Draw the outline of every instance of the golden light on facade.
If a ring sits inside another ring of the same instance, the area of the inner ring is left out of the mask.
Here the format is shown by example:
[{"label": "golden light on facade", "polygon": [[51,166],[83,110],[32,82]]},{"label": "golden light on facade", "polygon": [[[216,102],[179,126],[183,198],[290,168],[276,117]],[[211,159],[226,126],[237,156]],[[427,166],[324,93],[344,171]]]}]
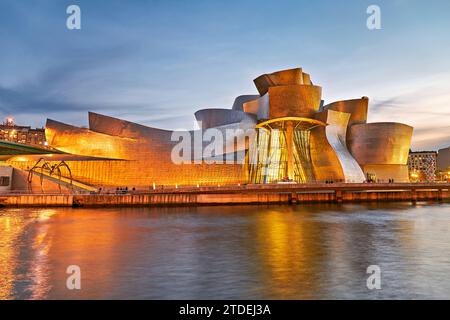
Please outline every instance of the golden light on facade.
[{"label": "golden light on facade", "polygon": [[[244,95],[237,97],[231,109],[205,109],[197,111],[195,115],[201,129],[214,129],[223,134],[227,130],[251,131],[252,135],[242,143],[236,143],[225,137],[220,142],[214,141],[222,150],[229,146],[232,150],[214,154],[218,158],[233,155],[233,162],[208,163],[203,157],[200,164],[196,152],[201,148],[196,146],[195,137],[200,130],[181,132],[194,139],[187,151],[192,155],[185,164],[174,163],[171,154],[178,142],[171,137],[179,132],[149,127],[128,121],[89,112],[89,128],[82,128],[47,119],[45,133],[50,148],[68,153],[72,158],[66,161],[74,180],[93,186],[116,187],[126,186],[157,190],[155,180],[159,185],[176,186],[207,186],[239,185],[243,183],[267,183],[290,182],[305,183],[329,181],[359,183],[363,182],[372,174],[379,180],[395,178],[395,182],[406,182],[410,178],[406,163],[413,128],[397,123],[367,124],[368,98],[339,101],[323,106],[320,86],[312,85],[311,77],[300,68],[296,68],[263,75],[254,80],[260,95]],[[8,160],[9,164],[23,170],[33,166],[39,158],[15,156]],[[200,145],[203,152],[206,145]],[[55,158],[48,161],[54,163]]]},{"label": "golden light on facade", "polygon": [[410,182],[418,182],[420,177],[419,172],[418,172],[415,170],[411,171],[410,170],[409,176]]},{"label": "golden light on facade", "polygon": [[[327,253],[323,251],[317,240],[321,230],[318,230],[313,223],[298,218],[299,213],[289,209],[284,210],[281,212],[275,209],[267,214],[260,216],[255,225],[258,250],[257,251],[265,270],[270,276],[266,276],[261,280],[264,282],[266,278],[278,280],[273,283],[268,284],[273,295],[287,299],[294,297],[305,299],[313,299],[317,284],[316,279],[313,275],[317,270],[316,257]],[[305,285],[299,287],[291,284],[295,283],[302,283]]]},{"label": "golden light on facade", "polygon": [[11,299],[14,295],[14,282],[18,280],[17,275],[17,268],[22,267],[19,265],[20,257],[20,251],[17,247],[17,241],[24,233],[28,224],[28,217],[20,214],[20,211],[14,212],[10,211],[4,215],[0,215],[0,291],[0,300]]},{"label": "golden light on facade", "polygon": [[[297,122],[297,126],[298,126],[302,123],[308,124],[319,125],[325,126],[327,124],[319,120],[309,118],[301,117],[280,117],[282,118],[271,119],[260,123],[255,127],[258,128],[269,128],[270,130],[270,124],[280,123],[282,126],[284,122],[291,121]],[[309,125],[307,126],[310,130],[313,127]]]},{"label": "golden light on facade", "polygon": [[314,177],[310,154],[310,130],[318,126],[326,126],[324,122],[314,119],[299,117],[283,117],[281,118],[271,119],[258,124],[254,142],[251,147],[248,159],[249,177],[250,181],[254,183],[268,183],[282,181],[294,181],[303,183],[314,181]]}]

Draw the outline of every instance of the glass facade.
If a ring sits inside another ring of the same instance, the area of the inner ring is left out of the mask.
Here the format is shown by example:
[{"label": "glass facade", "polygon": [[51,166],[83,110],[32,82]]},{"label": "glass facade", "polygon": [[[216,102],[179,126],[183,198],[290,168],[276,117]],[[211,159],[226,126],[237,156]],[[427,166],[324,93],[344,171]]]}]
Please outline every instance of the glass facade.
[{"label": "glass facade", "polygon": [[275,122],[269,122],[258,125],[257,131],[254,140],[249,149],[249,154],[247,158],[247,167],[249,171],[249,181],[252,183],[270,183],[294,181],[300,183],[312,182],[315,180],[311,161],[310,148],[310,131],[316,124],[299,120],[282,120]]}]

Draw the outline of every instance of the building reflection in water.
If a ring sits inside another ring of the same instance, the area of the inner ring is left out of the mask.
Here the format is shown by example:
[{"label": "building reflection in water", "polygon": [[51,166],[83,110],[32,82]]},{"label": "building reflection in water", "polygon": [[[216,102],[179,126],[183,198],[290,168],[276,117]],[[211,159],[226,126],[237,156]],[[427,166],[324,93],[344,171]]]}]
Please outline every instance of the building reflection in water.
[{"label": "building reflection in water", "polygon": [[27,222],[27,220],[19,215],[19,210],[11,210],[7,212],[0,212],[0,299],[10,299],[13,295],[13,287],[15,279],[15,271],[18,261],[17,256],[19,253],[16,243],[17,238],[21,235]]},{"label": "building reflection in water", "polygon": [[[53,240],[50,255],[46,263],[52,268],[46,272],[51,275],[52,281],[48,297],[63,297],[68,299],[83,298],[97,298],[110,292],[114,286],[114,278],[120,271],[121,265],[127,261],[124,257],[120,244],[126,241],[127,236],[133,236],[126,233],[127,227],[121,225],[121,217],[113,218],[109,212],[99,212],[99,217],[95,214],[87,214],[88,210],[74,211],[69,210],[60,213],[52,219],[53,223],[50,231],[43,227],[47,238]],[[67,290],[66,281],[69,276],[66,272],[70,265],[76,265],[80,267],[82,280],[82,290]],[[35,265],[32,273],[39,278],[39,266]],[[120,235],[115,232],[121,229],[125,229],[121,231]]]},{"label": "building reflection in water", "polygon": [[393,273],[396,277],[389,286],[395,291],[408,280],[400,274],[405,271],[404,261],[400,261],[393,266],[390,260],[393,255],[400,257],[405,255],[405,249],[414,252],[417,247],[405,245],[400,239],[414,235],[411,225],[415,223],[409,219],[400,219],[393,217],[394,212],[412,208],[407,204],[373,204],[340,206],[333,204],[325,204],[320,206],[308,205],[278,208],[274,210],[266,210],[266,214],[258,216],[256,233],[258,242],[256,251],[260,256],[263,274],[260,280],[265,283],[264,290],[267,298],[280,299],[312,299],[333,298],[337,295],[342,298],[349,298],[359,295],[374,298],[381,296],[380,292],[367,290],[366,283],[368,275],[366,271],[368,266],[375,264],[385,268],[387,278]]},{"label": "building reflection in water", "polygon": [[[374,204],[322,205],[277,206],[242,206],[186,208],[44,209],[0,209],[0,298],[41,299],[45,298],[82,299],[127,298],[166,299],[233,299],[398,298],[444,297],[450,293],[450,284],[444,280],[450,271],[448,260],[450,249],[449,232],[450,220],[446,215],[447,205]],[[380,265],[383,273],[383,290],[371,291],[366,289],[367,267],[373,264]],[[67,290],[66,285],[68,265],[77,265],[81,268],[82,290]]]},{"label": "building reflection in water", "polygon": [[[51,246],[51,240],[48,236],[48,226],[41,223],[50,218],[57,211],[44,209],[38,210],[28,210],[12,209],[0,212],[0,268],[1,272],[0,283],[0,299],[23,298],[41,299],[46,297],[50,288],[48,282],[49,273],[47,262],[49,253]],[[29,228],[32,223],[37,223],[37,229]],[[16,293],[18,286],[21,293]]]},{"label": "building reflection in water", "polygon": [[[316,285],[314,275],[318,262],[316,257],[320,257],[323,253],[319,243],[315,242],[313,235],[317,233],[317,237],[320,237],[320,230],[315,229],[313,224],[300,221],[295,216],[295,212],[288,206],[286,212],[271,211],[266,215],[259,217],[257,225],[258,247],[262,262],[264,265],[265,274],[262,280],[267,281],[266,288],[272,298],[288,298],[300,293],[300,298],[312,298],[311,294],[316,291]],[[300,288],[292,284],[302,284]]]},{"label": "building reflection in water", "polygon": [[44,209],[39,211],[36,220],[37,226],[36,231],[33,235],[31,244],[32,248],[31,254],[33,255],[30,261],[29,270],[27,270],[26,278],[30,280],[28,292],[30,299],[45,299],[48,295],[51,288],[50,278],[51,276],[51,267],[49,264],[49,256],[53,241],[53,236],[51,228],[51,224],[49,226],[50,218],[58,212],[54,209]]}]

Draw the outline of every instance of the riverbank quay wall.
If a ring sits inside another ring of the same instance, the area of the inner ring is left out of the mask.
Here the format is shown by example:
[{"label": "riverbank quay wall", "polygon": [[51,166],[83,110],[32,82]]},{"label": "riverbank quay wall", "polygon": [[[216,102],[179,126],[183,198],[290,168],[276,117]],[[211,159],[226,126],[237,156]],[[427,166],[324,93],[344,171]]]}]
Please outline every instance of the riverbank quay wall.
[{"label": "riverbank quay wall", "polygon": [[396,183],[394,184],[322,184],[300,185],[255,185],[190,188],[178,188],[129,193],[125,194],[15,194],[6,194],[0,195],[0,206],[13,207],[59,207],[104,207],[127,206],[177,206],[255,204],[288,203],[334,202],[397,201],[450,201],[450,184],[413,184]]}]

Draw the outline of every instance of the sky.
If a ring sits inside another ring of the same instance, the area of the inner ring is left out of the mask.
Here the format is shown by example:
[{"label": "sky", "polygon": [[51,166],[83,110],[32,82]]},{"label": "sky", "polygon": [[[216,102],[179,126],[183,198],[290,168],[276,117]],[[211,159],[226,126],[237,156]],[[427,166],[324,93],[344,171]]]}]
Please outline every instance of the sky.
[{"label": "sky", "polygon": [[[148,1],[90,0],[83,1],[47,0],[0,0],[0,117],[13,116],[18,124],[42,127],[49,118],[80,126],[87,126],[87,111],[92,111],[164,129],[191,129],[195,124],[193,112],[206,108],[230,108],[236,95],[257,93],[252,80],[261,74],[300,66],[310,74],[314,83],[321,86],[325,102],[369,96],[369,122],[387,121],[402,122],[414,127],[412,150],[432,150],[450,146],[450,0],[369,0],[324,1],[200,0],[179,1],[163,0]],[[68,30],[66,8],[74,3],[81,8],[81,30]],[[369,30],[366,25],[368,5],[377,4],[381,10],[381,30]]]}]

